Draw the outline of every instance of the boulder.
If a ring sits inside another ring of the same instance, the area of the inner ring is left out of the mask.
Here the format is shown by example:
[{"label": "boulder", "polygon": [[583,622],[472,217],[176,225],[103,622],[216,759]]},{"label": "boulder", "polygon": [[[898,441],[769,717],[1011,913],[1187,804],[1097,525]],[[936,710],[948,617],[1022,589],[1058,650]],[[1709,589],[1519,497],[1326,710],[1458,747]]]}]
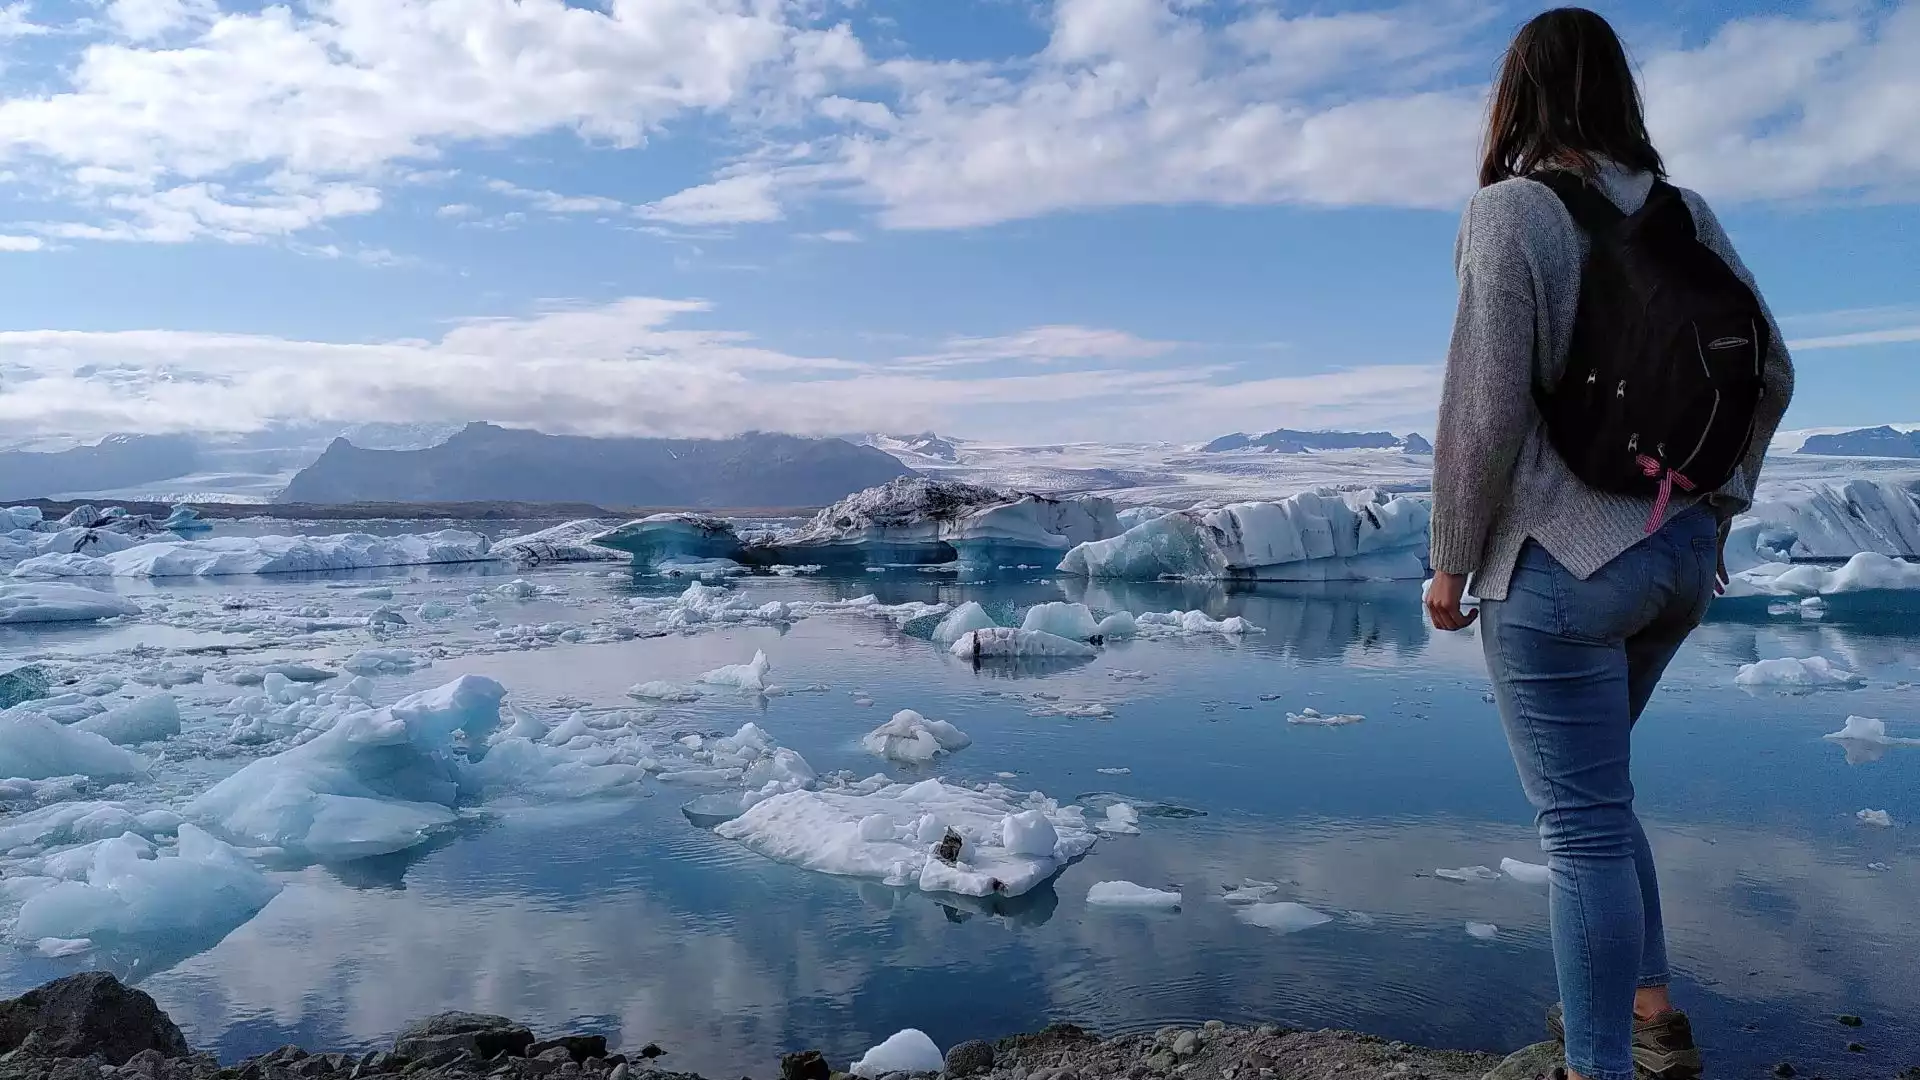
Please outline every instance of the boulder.
[{"label": "boulder", "polygon": [[970,1040],[956,1045],[950,1049],[945,1056],[946,1069],[953,1077],[964,1077],[993,1070],[996,1056],[992,1045],[982,1040]]},{"label": "boulder", "polygon": [[548,1050],[565,1049],[571,1060],[583,1063],[589,1059],[607,1057],[607,1041],[604,1035],[575,1035],[563,1036],[533,1043],[524,1051],[527,1057],[539,1057]]},{"label": "boulder", "polygon": [[822,1054],[817,1049],[785,1054],[781,1059],[780,1070],[782,1080],[831,1080],[832,1069]]},{"label": "boulder", "polygon": [[396,1037],[393,1053],[417,1062],[449,1050],[463,1050],[483,1061],[504,1053],[521,1056],[535,1040],[530,1030],[505,1017],[455,1011],[438,1014],[411,1024]]},{"label": "boulder", "polygon": [[35,1051],[46,1057],[86,1057],[97,1052],[115,1066],[123,1065],[142,1051],[153,1050],[168,1058],[186,1057],[191,1052],[181,1032],[147,993],[126,986],[106,972],[86,972],[55,980],[12,1000],[0,1001],[0,1052],[14,1051],[32,1035]]},{"label": "boulder", "polygon": [[1510,1055],[1492,1070],[1485,1074],[1483,1080],[1546,1080],[1554,1075],[1554,1070],[1565,1065],[1564,1047],[1557,1040],[1534,1044]]}]

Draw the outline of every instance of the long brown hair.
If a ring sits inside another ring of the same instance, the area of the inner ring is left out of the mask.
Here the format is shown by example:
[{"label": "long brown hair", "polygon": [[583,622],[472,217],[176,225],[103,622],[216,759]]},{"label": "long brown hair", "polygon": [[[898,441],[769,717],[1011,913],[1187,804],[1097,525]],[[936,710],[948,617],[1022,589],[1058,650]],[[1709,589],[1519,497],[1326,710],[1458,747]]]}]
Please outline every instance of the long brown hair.
[{"label": "long brown hair", "polygon": [[1480,183],[1485,186],[1550,165],[1592,175],[1600,156],[1626,167],[1665,177],[1665,165],[1647,133],[1638,85],[1623,45],[1605,18],[1589,10],[1571,7],[1548,10],[1529,21],[1517,34],[1504,57],[1492,97]]}]

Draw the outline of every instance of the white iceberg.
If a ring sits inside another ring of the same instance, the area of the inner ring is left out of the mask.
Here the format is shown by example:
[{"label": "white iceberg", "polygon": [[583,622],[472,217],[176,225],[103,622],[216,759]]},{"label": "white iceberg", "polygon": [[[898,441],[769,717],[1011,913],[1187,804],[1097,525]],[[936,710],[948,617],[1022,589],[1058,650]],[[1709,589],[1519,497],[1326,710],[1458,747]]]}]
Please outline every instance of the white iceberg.
[{"label": "white iceberg", "polygon": [[942,619],[933,630],[932,639],[936,644],[950,647],[954,641],[975,630],[992,628],[997,625],[978,602],[969,601],[956,608]]},{"label": "white iceberg", "polygon": [[1270,903],[1257,903],[1239,907],[1234,914],[1241,922],[1286,934],[1308,929],[1332,922],[1332,917],[1322,912],[1295,902],[1274,902]]},{"label": "white iceberg", "polygon": [[[1096,820],[1095,828],[1104,835],[1136,835],[1140,833],[1138,812],[1132,805],[1122,802],[1116,802],[1106,808],[1104,818]],[[1097,770],[1104,773],[1110,770]]]},{"label": "white iceberg", "polygon": [[940,753],[957,751],[971,745],[971,738],[946,721],[930,720],[913,710],[900,710],[886,723],[879,726],[863,738],[862,745],[873,755],[912,764],[926,764]]},{"label": "white iceberg", "polygon": [[850,1067],[853,1075],[873,1080],[895,1073],[941,1073],[945,1067],[943,1054],[927,1035],[916,1029],[906,1029],[891,1036],[879,1045],[869,1050]]},{"label": "white iceberg", "polygon": [[340,705],[330,727],[299,746],[249,764],[188,803],[186,814],[234,840],[253,846],[272,846],[319,860],[347,859],[404,850],[456,820],[452,809],[462,789],[461,767],[453,752],[454,735],[465,732],[474,740],[498,727],[499,704],[506,691],[494,680],[468,675],[376,710],[351,702]]},{"label": "white iceberg", "polygon": [[[978,792],[931,779],[912,785],[894,784],[866,794],[828,791],[796,791],[768,798],[715,831],[768,858],[824,873],[865,878],[933,893],[1018,896],[1041,884],[1094,845],[1096,838],[1078,807],[1061,807],[1037,793],[1023,796],[993,784]],[[945,861],[937,850],[946,847],[954,862]],[[959,839],[958,851],[951,851],[950,835]],[[1052,845],[1043,845],[1048,830],[1054,835]]]},{"label": "white iceberg", "polygon": [[1479,940],[1494,940],[1499,933],[1497,925],[1489,923],[1473,922],[1468,922],[1465,927],[1468,935]]},{"label": "white iceberg", "polygon": [[74,577],[198,577],[333,571],[493,560],[488,540],[480,534],[452,529],[417,535],[376,536],[356,533],[325,536],[236,536],[150,542],[96,558],[88,555],[49,555],[28,559],[15,568],[12,576],[26,580]]},{"label": "white iceberg", "polygon": [[1735,519],[1726,547],[1726,565],[1736,574],[1767,563],[1785,564],[1796,558],[1847,558],[1862,552],[1897,558],[1920,557],[1920,497],[1898,481],[1853,480],[1842,482],[1791,482],[1767,485],[1746,514]]},{"label": "white iceberg", "polygon": [[1801,599],[1799,613],[1805,617],[1819,617],[1826,598],[1856,596],[1879,593],[1909,593],[1920,589],[1920,565],[1872,552],[1859,552],[1839,567],[1771,562],[1754,565],[1732,575],[1724,595],[1731,598],[1753,597]]},{"label": "white iceberg", "polygon": [[494,542],[488,550],[492,556],[525,567],[562,563],[597,561],[620,561],[623,553],[595,543],[596,539],[606,534],[606,525],[597,519],[580,519],[567,522],[531,533],[510,537]]},{"label": "white iceberg", "polygon": [[1181,906],[1182,896],[1180,892],[1152,889],[1127,881],[1102,881],[1090,887],[1087,897],[1087,904],[1094,906],[1159,909],[1177,909]]},{"label": "white iceberg", "polygon": [[767,688],[767,676],[770,670],[770,662],[763,651],[757,651],[752,661],[745,664],[728,665],[711,670],[699,676],[697,681],[706,685],[725,687],[752,693],[763,691]]},{"label": "white iceberg", "polygon": [[210,530],[213,526],[203,518],[195,507],[184,504],[178,504],[171,507],[169,515],[160,525],[164,530],[179,533],[195,532]]},{"label": "white iceberg", "polygon": [[130,833],[44,858],[8,878],[16,891],[31,890],[14,923],[12,936],[23,943],[49,938],[66,939],[224,934],[257,914],[281,889],[232,847],[189,824],[178,825],[178,844],[169,851],[157,851],[149,841]]},{"label": "white iceberg", "polygon": [[159,809],[142,810],[128,803],[101,801],[75,801],[58,803],[6,818],[0,826],[0,853],[16,856],[116,837],[131,833],[150,839],[174,833],[182,819],[170,811]]},{"label": "white iceberg", "polygon": [[698,700],[704,695],[699,689],[681,684],[659,680],[654,680],[641,683],[629,688],[626,694],[636,698],[671,703],[683,703]]},{"label": "white iceberg", "polygon": [[179,734],[181,730],[181,718],[175,696],[163,692],[125,703],[71,725],[76,729],[96,733],[116,745],[124,746],[163,740]]},{"label": "white iceberg", "polygon": [[1068,552],[1057,568],[1064,572],[1094,578],[1153,580],[1164,578],[1309,581],[1423,578],[1427,569],[1429,507],[1423,500],[1365,492],[1305,492],[1277,502],[1240,503],[1213,510],[1197,509],[1172,513],[1137,525],[1118,536],[1081,545]]},{"label": "white iceberg", "polygon": [[1888,736],[1885,721],[1880,719],[1850,715],[1846,719],[1842,730],[1825,734],[1824,739],[1842,742],[1852,742],[1881,747],[1902,746],[1920,746],[1920,738]]},{"label": "white iceberg", "polygon": [[857,493],[819,512],[805,526],[752,539],[743,558],[750,563],[854,563],[868,565],[928,565],[958,562],[971,566],[1052,565],[1074,545],[1119,534],[1120,526],[1110,500],[1096,497],[1057,499],[913,475]]},{"label": "white iceberg", "polygon": [[1823,657],[1816,656],[1805,658],[1775,658],[1742,665],[1734,680],[1736,685],[1749,688],[1780,687],[1791,689],[1854,688],[1864,684],[1866,680],[1858,674],[1840,667]]},{"label": "white iceberg", "polygon": [[1223,620],[1215,620],[1203,612],[1195,610],[1143,614],[1133,617],[1138,635],[1144,637],[1214,633],[1229,637],[1237,637],[1262,631],[1242,617],[1233,616]]},{"label": "white iceberg", "polygon": [[1500,864],[1500,870],[1515,881],[1530,885],[1547,885],[1550,881],[1550,869],[1546,865],[1524,862],[1510,858],[1503,858]]},{"label": "white iceberg", "polygon": [[1096,619],[1087,605],[1076,603],[1050,602],[1034,606],[1026,611],[1021,629],[1047,633],[1077,641],[1096,641],[1118,640],[1136,636],[1136,621],[1130,612],[1117,612],[1103,619]]},{"label": "white iceberg", "polygon": [[1499,880],[1501,874],[1485,866],[1477,865],[1458,869],[1436,869],[1435,876],[1441,879],[1461,883],[1493,881]]},{"label": "white iceberg", "polygon": [[1894,822],[1889,812],[1882,809],[1865,809],[1858,811],[1856,816],[1863,824],[1886,828],[1893,828]]},{"label": "white iceberg", "polygon": [[35,711],[29,711],[30,703],[0,713],[0,778],[35,780],[80,775],[106,780],[130,778],[144,774],[148,768],[147,760],[115,745],[101,735],[64,726]]},{"label": "white iceberg", "polygon": [[42,582],[19,584],[0,584],[0,625],[88,621],[141,614],[141,609],[132,602],[118,596],[85,586],[61,582]]},{"label": "white iceberg", "polygon": [[996,659],[1083,659],[1098,656],[1097,650],[1087,644],[1046,633],[1021,629],[993,627],[968,632],[954,642],[950,650],[955,657],[977,661]]},{"label": "white iceberg", "polygon": [[1364,721],[1364,716],[1356,714],[1323,714],[1312,708],[1306,708],[1298,713],[1289,712],[1286,717],[1288,723],[1292,725],[1334,727],[1356,724]]},{"label": "white iceberg", "polygon": [[696,513],[663,513],[628,522],[588,538],[590,543],[612,553],[629,555],[637,565],[649,567],[664,561],[726,560],[737,564],[743,552],[743,545],[732,524],[724,519]]}]

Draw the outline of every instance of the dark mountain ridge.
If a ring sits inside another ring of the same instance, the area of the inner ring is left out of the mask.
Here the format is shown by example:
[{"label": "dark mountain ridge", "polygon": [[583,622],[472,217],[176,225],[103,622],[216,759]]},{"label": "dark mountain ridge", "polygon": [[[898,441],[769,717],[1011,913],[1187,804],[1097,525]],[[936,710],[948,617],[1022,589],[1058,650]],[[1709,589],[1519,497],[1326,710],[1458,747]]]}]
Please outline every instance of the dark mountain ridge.
[{"label": "dark mountain ridge", "polygon": [[1257,436],[1238,432],[1215,439],[1201,448],[1201,452],[1214,453],[1247,450],[1294,454],[1328,450],[1373,449],[1401,449],[1408,453],[1432,453],[1431,445],[1417,433],[1410,434],[1403,439],[1389,432],[1302,431],[1290,429],[1277,429]]},{"label": "dark mountain ridge", "polygon": [[1902,432],[1888,425],[1832,434],[1811,435],[1806,439],[1798,452],[1809,455],[1912,458],[1920,457],[1920,432]]},{"label": "dark mountain ridge", "polygon": [[200,460],[196,440],[184,435],[112,435],[95,444],[56,452],[0,451],[0,499],[40,498],[62,493],[116,488],[170,478],[195,471]]}]

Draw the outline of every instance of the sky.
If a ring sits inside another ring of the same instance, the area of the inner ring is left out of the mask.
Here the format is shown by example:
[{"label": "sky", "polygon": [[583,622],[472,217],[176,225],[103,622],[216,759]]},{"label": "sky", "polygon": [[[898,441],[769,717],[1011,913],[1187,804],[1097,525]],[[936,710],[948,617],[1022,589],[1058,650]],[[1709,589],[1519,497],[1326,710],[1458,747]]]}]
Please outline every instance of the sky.
[{"label": "sky", "polygon": [[[0,442],[133,431],[248,432],[278,422],[495,422],[569,433],[716,436],[757,429],[817,434],[924,430],[1008,442],[1185,440],[1280,427],[1430,430],[1453,305],[1452,241],[1474,178],[1487,87],[1504,44],[1537,6],[1457,0],[1388,3],[1275,0],[592,0],[0,0]],[[1651,128],[1677,182],[1709,197],[1793,343],[1800,377],[1788,427],[1854,426],[1920,417],[1920,1],[1768,3],[1602,3],[1643,75]]]}]

